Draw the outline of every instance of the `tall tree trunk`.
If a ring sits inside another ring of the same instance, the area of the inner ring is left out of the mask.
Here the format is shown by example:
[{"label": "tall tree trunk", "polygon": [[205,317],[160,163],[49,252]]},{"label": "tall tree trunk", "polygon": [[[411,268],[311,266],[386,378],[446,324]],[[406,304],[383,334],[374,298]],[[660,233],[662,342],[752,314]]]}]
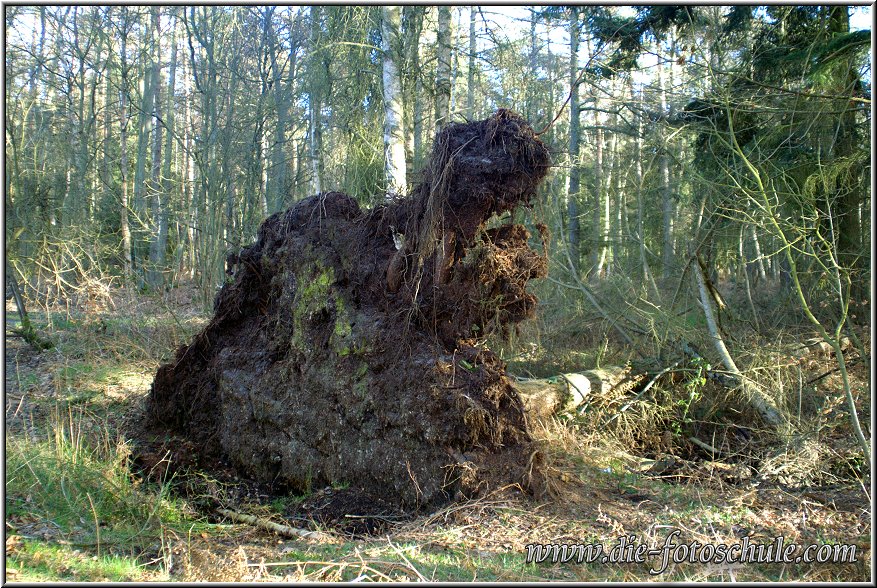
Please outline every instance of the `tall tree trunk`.
[{"label": "tall tree trunk", "polygon": [[196,264],[196,235],[195,231],[197,220],[196,174],[194,152],[194,141],[193,137],[195,128],[192,111],[193,107],[193,96],[190,83],[184,109],[186,121],[185,125],[186,131],[186,146],[184,172],[186,176],[185,186],[186,226],[186,236],[189,279],[194,279]]},{"label": "tall tree trunk", "polygon": [[[130,277],[133,263],[132,256],[132,242],[129,224],[128,162],[127,145],[127,133],[128,121],[127,104],[129,88],[127,52],[128,16],[128,6],[122,6],[122,23],[120,37],[120,56],[121,78],[120,105],[120,182],[121,186],[120,203],[120,230],[122,238],[123,261],[125,277]],[[110,16],[110,10],[108,6],[108,19]]]},{"label": "tall tree trunk", "polygon": [[311,67],[309,86],[309,145],[313,179],[313,192],[318,193],[322,192],[322,166],[321,97],[323,88],[322,69],[319,64],[324,60],[319,54],[326,50],[319,47],[322,36],[320,27],[321,7],[314,5],[310,8],[311,24],[310,49],[311,53]]},{"label": "tall tree trunk", "polygon": [[154,110],[151,114],[153,118],[152,171],[149,187],[151,210],[151,233],[149,237],[149,254],[150,266],[147,274],[150,287],[156,288],[161,286],[164,254],[159,247],[161,218],[164,208],[161,180],[162,161],[161,157],[162,141],[162,126],[159,115],[161,110],[160,103],[160,63],[161,59],[160,42],[160,10],[158,6],[152,6],[151,15],[153,24],[154,48],[152,75],[154,87]]},{"label": "tall tree trunk", "polygon": [[[662,219],[662,280],[667,281],[672,274],[674,258],[673,227],[674,210],[669,168],[670,164],[668,150],[666,129],[661,124],[661,152],[659,160],[661,185]],[[668,111],[667,86],[667,60],[673,58],[672,52],[666,59],[662,60],[658,68],[661,106],[661,113],[665,115]]]},{"label": "tall tree trunk", "polygon": [[[537,12],[535,8],[530,8],[530,18],[528,62],[530,74],[535,77],[537,69],[537,57],[538,53],[536,29],[537,19]],[[533,121],[536,115],[535,94],[534,84],[525,84],[525,105],[524,109],[527,120]]]},{"label": "tall tree trunk", "polygon": [[767,272],[764,259],[762,253],[759,238],[754,224],[750,224],[749,226],[752,242],[754,249],[758,271],[758,276],[761,280],[765,280],[767,276]]},{"label": "tall tree trunk", "polygon": [[[161,173],[157,186],[156,202],[158,206],[157,217],[157,237],[155,241],[155,248],[152,258],[153,263],[156,268],[163,271],[167,266],[166,258],[169,218],[168,208],[172,184],[171,180],[173,153],[173,139],[175,131],[175,94],[177,59],[177,29],[178,23],[176,17],[172,15],[173,19],[170,48],[170,59],[166,97],[164,123],[167,128],[167,132]],[[159,274],[159,280],[153,285],[161,286],[163,281],[160,277],[164,274]]]},{"label": "tall tree trunk", "polygon": [[475,83],[476,51],[476,10],[474,6],[470,6],[469,12],[470,16],[469,23],[469,44],[467,76],[467,96],[466,115],[468,120],[474,120],[475,114],[475,96],[474,89]]},{"label": "tall tree trunk", "polygon": [[[610,135],[608,148],[609,160],[608,170],[605,188],[605,210],[604,231],[607,253],[606,276],[620,269],[619,265],[622,258],[621,250],[623,223],[623,212],[625,200],[624,180],[619,172],[618,163],[618,135],[613,130]],[[613,114],[610,119],[610,126],[615,127],[617,123],[617,117]],[[615,208],[613,213],[613,203]]]},{"label": "tall tree trunk", "polygon": [[[113,180],[111,170],[111,155],[110,150],[112,135],[112,127],[114,123],[113,94],[113,62],[112,58],[114,49],[112,36],[107,32],[106,39],[107,51],[106,66],[104,78],[104,98],[103,135],[101,148],[102,156],[100,171],[100,176],[104,201],[110,201],[113,194]],[[107,7],[108,13],[111,7]]]},{"label": "tall tree trunk", "polygon": [[[276,114],[275,125],[275,138],[272,153],[272,163],[273,173],[268,176],[268,187],[270,195],[266,198],[271,204],[271,212],[276,212],[283,208],[288,189],[288,182],[287,178],[288,166],[287,159],[284,149],[286,142],[286,133],[289,126],[288,97],[292,93],[290,88],[284,89],[282,82],[282,75],[277,62],[277,52],[276,33],[273,26],[272,18],[274,9],[271,7],[265,11],[265,25],[268,29],[268,49],[270,56]],[[291,55],[289,65],[291,71],[294,67],[294,55]]]},{"label": "tall tree trunk", "polygon": [[459,73],[459,47],[461,42],[462,32],[462,7],[456,7],[457,15],[457,21],[455,26],[452,21],[450,47],[451,45],[451,54],[450,93],[448,122],[450,122],[450,118],[454,113],[458,112],[457,99],[458,94],[457,89],[457,80]]},{"label": "tall tree trunk", "polygon": [[[642,162],[643,154],[642,145],[644,133],[643,115],[638,115],[637,120],[637,129],[635,139],[635,157],[637,212],[637,228],[639,243],[639,249],[643,280],[648,282],[653,287],[653,291],[657,294],[658,290],[648,262],[643,213],[643,193],[644,175]],[[644,99],[642,92],[636,98],[632,78],[630,84],[631,101],[637,101],[640,110],[642,112]]]},{"label": "tall tree trunk", "polygon": [[745,285],[747,299],[752,315],[753,320],[756,330],[760,330],[758,315],[752,297],[752,289],[751,282],[749,277],[748,264],[746,257],[744,243],[744,234],[745,224],[741,223],[739,231],[739,238],[738,253],[742,270],[743,278]]},{"label": "tall tree trunk", "polygon": [[437,130],[446,125],[448,121],[451,90],[451,79],[450,75],[451,65],[451,8],[447,5],[440,5],[438,9],[438,19],[436,43],[437,64],[436,69],[435,110],[435,122]]},{"label": "tall tree trunk", "polygon": [[67,221],[71,226],[79,225],[83,219],[83,213],[86,208],[85,195],[87,176],[86,163],[88,159],[89,142],[86,132],[87,118],[85,105],[86,91],[86,56],[81,45],[80,28],[82,17],[78,7],[74,7],[72,16],[70,20],[73,34],[72,59],[78,63],[78,70],[73,81],[76,89],[77,103],[75,114],[72,107],[69,112],[71,124],[71,136],[73,143],[71,147],[72,171],[70,197],[66,214]]},{"label": "tall tree trunk", "polygon": [[[857,167],[849,174],[840,174],[835,180],[834,192],[836,227],[833,231],[837,250],[837,262],[841,268],[851,272],[852,277],[850,294],[854,300],[861,300],[868,296],[861,272],[865,267],[863,263],[865,251],[862,247],[862,228],[858,211],[859,206],[864,200],[867,189],[861,179],[861,167]],[[856,149],[856,104],[850,100],[840,99],[836,101],[839,113],[833,158],[838,161],[849,158],[853,155]],[[849,56],[841,60],[843,67],[835,83],[834,95],[852,97],[860,83],[855,57]],[[824,8],[829,11],[829,30],[833,37],[850,33],[849,6],[838,5]]]},{"label": "tall tree trunk", "polygon": [[405,64],[402,68],[401,81],[403,105],[405,145],[409,176],[412,171],[420,168],[420,157],[422,149],[422,73],[420,69],[420,57],[419,53],[425,7],[421,6],[405,6],[402,10],[402,19],[404,32],[402,41]]},{"label": "tall tree trunk", "polygon": [[[605,233],[604,227],[607,220],[606,208],[604,201],[608,202],[608,198],[605,194],[604,185],[604,133],[598,112],[594,111],[594,121],[596,128],[594,133],[595,143],[595,154],[593,188],[594,213],[593,218],[593,230],[592,234],[595,242],[594,253],[593,276],[598,278],[603,276],[607,259],[607,245],[608,237]],[[599,100],[595,103],[599,106]]]},{"label": "tall tree trunk", "polygon": [[[580,113],[578,79],[578,52],[580,31],[579,14],[578,7],[572,5],[569,9],[569,24],[570,46],[569,72],[570,94],[569,110],[570,116],[569,149],[569,183],[567,203],[568,229],[568,235],[567,239],[571,257],[574,263],[578,264],[579,260],[580,228],[578,201],[580,189],[580,163],[579,159],[580,139]],[[571,268],[574,272],[579,268]]]},{"label": "tall tree trunk", "polygon": [[385,118],[384,127],[385,175],[388,197],[392,194],[405,194],[407,188],[405,150],[405,141],[403,131],[404,114],[397,65],[401,60],[401,41],[399,37],[400,21],[400,10],[398,6],[384,6],[382,10],[381,29],[381,45],[383,53],[383,93]]},{"label": "tall tree trunk", "polygon": [[[413,142],[414,164],[415,168],[419,169],[422,163],[423,157],[423,124],[424,120],[423,77],[420,71],[420,55],[419,50],[420,44],[418,40],[413,48],[412,63],[412,70],[416,76],[415,81],[413,120]],[[420,20],[420,30],[422,30],[422,24],[423,16],[421,13]]]},{"label": "tall tree trunk", "polygon": [[[158,82],[155,78],[157,71],[154,53],[150,52],[149,63],[143,65],[142,99],[140,104],[134,182],[134,211],[140,222],[135,227],[139,237],[134,243],[135,255],[134,263],[137,263],[143,243],[149,240],[150,234],[144,234],[144,229],[148,230],[147,217],[148,211],[146,199],[147,186],[146,167],[150,152],[150,140],[152,136],[155,101]],[[155,41],[155,21],[150,19],[145,38],[150,40],[152,45]],[[143,279],[148,279],[148,276],[138,272]],[[148,269],[141,266],[141,270]]]}]

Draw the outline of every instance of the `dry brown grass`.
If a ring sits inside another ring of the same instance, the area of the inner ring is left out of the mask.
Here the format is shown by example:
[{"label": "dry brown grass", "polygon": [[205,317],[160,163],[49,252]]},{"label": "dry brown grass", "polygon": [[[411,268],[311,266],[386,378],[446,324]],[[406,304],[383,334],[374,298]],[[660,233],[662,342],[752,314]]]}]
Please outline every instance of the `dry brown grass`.
[{"label": "dry brown grass", "polygon": [[[786,410],[795,417],[800,433],[785,439],[755,429],[750,445],[735,445],[718,435],[729,428],[718,412],[745,404],[724,389],[705,387],[691,428],[706,442],[723,451],[712,457],[668,429],[677,410],[668,404],[680,391],[664,385],[607,425],[603,426],[631,396],[595,398],[585,416],[534,422],[533,433],[543,453],[550,481],[549,495],[537,500],[510,487],[390,526],[384,535],[354,538],[335,535],[328,541],[288,539],[216,518],[213,525],[191,533],[169,524],[159,545],[139,560],[152,578],[191,581],[481,580],[662,581],[867,581],[871,576],[871,509],[868,480],[859,472],[836,374],[828,374],[803,388],[798,418],[798,382],[814,379],[833,368],[831,359],[817,354],[791,365],[787,336],[742,360],[762,382],[782,382]],[[52,334],[61,342],[56,350],[36,354],[17,340],[7,340],[6,422],[8,433],[23,441],[45,432],[56,403],[77,407],[105,426],[92,432],[106,436],[113,416],[130,409],[146,392],[155,366],[175,345],[185,341],[204,318],[186,292],[174,291],[163,299],[144,299],[117,292],[116,310],[56,319]],[[854,543],[860,551],[859,564],[717,566],[694,564],[677,565],[658,577],[649,574],[650,564],[525,564],[523,556],[529,543],[600,543],[609,548],[622,534],[635,533],[639,541],[657,547],[674,528],[681,532],[679,540],[733,544],[746,534],[752,542],[767,543],[782,534],[788,543]],[[32,540],[55,546],[63,538],[33,504],[34,517],[18,520],[14,537],[35,533]],[[853,363],[850,370],[864,422],[870,418],[869,375],[863,363]],[[668,455],[676,460],[661,473],[654,466]],[[263,504],[258,512],[283,519]],[[94,554],[94,547],[79,547],[86,558]],[[50,531],[46,539],[36,533],[43,527]],[[734,419],[752,419],[736,413]]]}]

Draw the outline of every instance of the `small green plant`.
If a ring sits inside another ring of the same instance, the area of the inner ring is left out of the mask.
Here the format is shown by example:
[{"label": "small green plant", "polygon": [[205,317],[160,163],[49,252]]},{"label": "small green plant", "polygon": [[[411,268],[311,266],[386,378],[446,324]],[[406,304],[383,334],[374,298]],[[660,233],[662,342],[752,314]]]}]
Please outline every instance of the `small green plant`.
[{"label": "small green plant", "polygon": [[595,363],[596,370],[602,367],[602,362],[608,350],[609,346],[609,342],[608,337],[604,337],[596,352]]},{"label": "small green plant", "polygon": [[706,376],[712,367],[710,363],[701,357],[696,357],[691,360],[691,375],[685,383],[686,397],[678,399],[676,403],[682,411],[679,419],[673,421],[671,425],[675,434],[678,436],[682,434],[683,425],[688,425],[691,421],[689,414],[692,406],[701,399],[703,390],[707,380]]}]

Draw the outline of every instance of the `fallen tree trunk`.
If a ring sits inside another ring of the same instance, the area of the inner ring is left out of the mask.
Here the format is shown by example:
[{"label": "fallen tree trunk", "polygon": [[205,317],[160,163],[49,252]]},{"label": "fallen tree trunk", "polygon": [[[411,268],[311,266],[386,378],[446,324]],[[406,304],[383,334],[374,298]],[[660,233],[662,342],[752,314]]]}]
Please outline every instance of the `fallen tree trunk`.
[{"label": "fallen tree trunk", "polygon": [[774,399],[767,394],[755,383],[745,377],[738,368],[726,346],[719,330],[712,305],[712,297],[708,291],[703,262],[698,255],[693,271],[709,333],[713,341],[714,346],[723,363],[742,390],[749,397],[752,406],[767,423],[773,426],[780,426],[784,421]]},{"label": "fallen tree trunk", "polygon": [[321,532],[279,524],[275,522],[249,514],[240,513],[226,509],[219,509],[218,512],[222,515],[236,522],[247,524],[288,537],[312,539],[320,541],[326,541],[329,536]]},{"label": "fallen tree trunk", "polygon": [[521,380],[513,380],[512,385],[520,397],[527,413],[532,418],[541,418],[573,411],[584,405],[596,396],[604,397],[609,394],[622,395],[646,380],[647,372],[638,370],[629,366],[611,366],[575,373],[562,374],[549,378]]}]

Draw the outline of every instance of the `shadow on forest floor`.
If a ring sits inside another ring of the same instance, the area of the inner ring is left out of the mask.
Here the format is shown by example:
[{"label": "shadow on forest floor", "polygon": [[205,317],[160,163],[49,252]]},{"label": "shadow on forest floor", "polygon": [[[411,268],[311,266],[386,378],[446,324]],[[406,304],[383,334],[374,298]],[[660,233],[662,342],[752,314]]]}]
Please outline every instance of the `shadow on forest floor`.
[{"label": "shadow on forest floor", "polygon": [[[554,482],[552,497],[538,502],[509,487],[477,500],[452,504],[436,512],[405,518],[388,516],[373,535],[354,536],[322,525],[320,538],[289,538],[232,521],[202,509],[197,493],[180,494],[181,477],[150,483],[131,473],[131,448],[125,436],[126,425],[141,409],[157,366],[209,320],[191,304],[195,293],[184,286],[160,298],[116,292],[114,304],[100,310],[33,312],[34,325],[56,342],[56,348],[37,353],[17,337],[6,334],[6,579],[10,581],[109,580],[242,581],[353,580],[514,581],[519,580],[628,581],[654,578],[663,581],[739,580],[866,581],[870,576],[871,509],[868,496],[854,475],[811,486],[757,481],[733,472],[723,460],[678,458],[670,470],[659,456],[648,460],[637,448],[605,431],[591,431],[580,419],[552,420],[534,428],[546,451]],[[746,536],[751,543],[768,544],[781,535],[787,544],[855,544],[857,563],[735,564],[671,563],[662,575],[649,575],[662,556],[639,563],[526,563],[528,543],[602,544],[607,551],[632,533],[636,542],[659,548],[675,529],[674,543],[738,544]],[[304,525],[288,516],[304,502],[318,505],[321,497],[344,489],[316,489],[308,496],[265,495],[255,491],[229,493],[237,502],[228,507],[282,524]],[[206,493],[224,491],[223,482],[191,469],[188,486]],[[843,409],[826,405],[823,421],[842,420]],[[808,374],[832,369],[828,359],[808,367]],[[868,387],[868,374],[852,370],[855,385]],[[821,427],[818,442],[828,441],[834,429]],[[7,305],[7,321],[16,309]]]}]

